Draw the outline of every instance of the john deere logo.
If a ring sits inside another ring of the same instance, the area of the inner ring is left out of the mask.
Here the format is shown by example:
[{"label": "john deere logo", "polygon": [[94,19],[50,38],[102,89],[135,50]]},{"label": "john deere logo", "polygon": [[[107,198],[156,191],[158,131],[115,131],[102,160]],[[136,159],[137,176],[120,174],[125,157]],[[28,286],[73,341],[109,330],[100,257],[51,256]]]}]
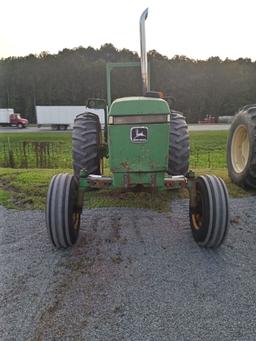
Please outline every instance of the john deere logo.
[{"label": "john deere logo", "polygon": [[147,142],[148,138],[148,128],[146,127],[132,127],[130,131],[130,137],[132,142],[135,143],[143,143]]}]

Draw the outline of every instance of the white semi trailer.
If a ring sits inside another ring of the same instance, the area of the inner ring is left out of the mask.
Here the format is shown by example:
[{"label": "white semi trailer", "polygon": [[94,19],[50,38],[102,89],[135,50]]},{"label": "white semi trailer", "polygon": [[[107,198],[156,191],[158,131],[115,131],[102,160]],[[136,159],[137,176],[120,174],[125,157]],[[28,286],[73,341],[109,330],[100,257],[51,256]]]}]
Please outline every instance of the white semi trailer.
[{"label": "white semi trailer", "polygon": [[218,119],[218,123],[222,123],[231,124],[233,122],[234,118],[234,116],[219,116]]},{"label": "white semi trailer", "polygon": [[104,126],[104,109],[90,109],[85,106],[36,106],[36,115],[37,123],[38,127],[45,126],[51,126],[52,129],[59,130],[66,130],[69,126],[72,127],[74,122],[75,117],[79,114],[86,112],[84,111],[89,111],[98,115],[100,120],[101,125]]}]

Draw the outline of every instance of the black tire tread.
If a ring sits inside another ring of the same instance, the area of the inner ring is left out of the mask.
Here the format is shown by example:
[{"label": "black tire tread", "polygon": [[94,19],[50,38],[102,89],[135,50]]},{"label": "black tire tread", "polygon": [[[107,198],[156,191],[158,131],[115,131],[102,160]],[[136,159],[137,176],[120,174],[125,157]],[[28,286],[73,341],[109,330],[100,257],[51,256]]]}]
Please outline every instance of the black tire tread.
[{"label": "black tire tread", "polygon": [[213,200],[213,214],[215,218],[215,222],[213,226],[212,227],[212,232],[211,237],[208,243],[207,242],[207,247],[210,247],[215,248],[219,246],[221,241],[223,240],[223,235],[225,234],[227,217],[226,219],[227,214],[227,210],[225,200],[226,199],[225,194],[223,190],[223,186],[220,184],[220,180],[215,176],[206,176],[210,184],[212,192]]},{"label": "black tire tread", "polygon": [[[227,234],[229,223],[229,199],[228,192],[226,186],[224,182],[221,178],[211,175],[204,176],[200,176],[194,181],[197,181],[199,185],[198,189],[201,191],[201,194],[206,193],[202,200],[208,203],[208,211],[203,213],[210,219],[203,219],[205,225],[201,228],[205,231],[203,235],[199,229],[199,231],[194,228],[191,217],[191,209],[190,212],[190,219],[192,231],[193,236],[196,242],[201,246],[207,248],[216,248],[220,246],[223,242]],[[205,191],[202,190],[203,187]]]},{"label": "black tire tread", "polygon": [[[230,128],[227,145],[227,157],[228,171],[229,175],[233,182],[242,187],[256,189],[256,104],[250,104],[252,105],[247,105],[241,108],[235,117]],[[251,133],[249,134],[250,138],[250,144],[252,149],[250,158],[249,163],[245,170],[242,174],[237,174],[234,169],[232,164],[231,157],[231,147],[233,135],[235,128],[243,118],[246,118],[248,122],[248,126]]]},{"label": "black tire tread", "polygon": [[170,128],[169,149],[168,174],[173,175],[184,175],[188,172],[189,168],[189,139],[188,128],[184,117],[181,113],[176,111],[172,111],[171,114]]},{"label": "black tire tread", "polygon": [[72,138],[72,144],[73,166],[74,174],[76,178],[79,178],[80,173],[81,169],[86,169],[89,174],[100,175],[100,160],[99,153],[100,137],[101,131],[99,117],[95,114],[89,112],[85,112],[85,113],[78,115],[75,120],[73,129]]},{"label": "black tire tread", "polygon": [[65,173],[66,174],[61,173],[53,177],[50,183],[47,196],[46,211],[46,222],[48,234],[51,241],[53,245],[57,248],[66,248],[73,245],[76,241],[78,236],[79,229],[74,233],[74,227],[72,217],[70,217],[74,209],[75,202],[74,193],[76,193],[76,183],[73,176]]}]

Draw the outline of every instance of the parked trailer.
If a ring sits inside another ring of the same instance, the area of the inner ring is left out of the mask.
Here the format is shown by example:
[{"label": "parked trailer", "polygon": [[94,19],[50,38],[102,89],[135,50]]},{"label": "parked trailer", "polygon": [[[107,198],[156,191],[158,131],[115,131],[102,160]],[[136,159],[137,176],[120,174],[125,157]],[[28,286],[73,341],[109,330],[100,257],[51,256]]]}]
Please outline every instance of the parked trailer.
[{"label": "parked trailer", "polygon": [[213,124],[217,123],[217,118],[215,116],[207,115],[203,118],[204,119],[198,121],[199,124]]},{"label": "parked trailer", "polygon": [[27,119],[22,118],[20,114],[18,113],[14,113],[14,109],[10,108],[3,108],[1,109],[0,110],[0,126],[7,126],[9,127],[14,126],[18,128],[25,128],[28,124],[29,123]]},{"label": "parked trailer", "polygon": [[[59,130],[66,130],[70,126],[72,127],[76,116],[89,110],[86,106],[36,106],[36,113],[37,123],[38,127],[45,126],[51,126],[52,129]],[[98,109],[89,109],[90,112],[97,114],[99,116],[101,124],[104,125],[104,110]]]},{"label": "parked trailer", "polygon": [[234,118],[234,116],[219,116],[218,119],[218,123],[222,123],[231,124],[233,122]]}]

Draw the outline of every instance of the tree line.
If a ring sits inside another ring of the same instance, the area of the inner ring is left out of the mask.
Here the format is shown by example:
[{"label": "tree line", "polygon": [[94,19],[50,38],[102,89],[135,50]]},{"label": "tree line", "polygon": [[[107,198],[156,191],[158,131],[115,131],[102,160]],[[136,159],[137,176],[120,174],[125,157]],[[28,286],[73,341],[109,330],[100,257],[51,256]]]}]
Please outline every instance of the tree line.
[{"label": "tree line", "polygon": [[[31,54],[24,57],[11,57],[0,60],[0,108],[10,107],[21,113],[31,122],[35,122],[35,105],[85,105],[89,97],[106,98],[106,62],[139,62],[138,54],[126,49],[118,50],[111,44],[105,44],[99,49],[79,47],[72,49],[65,49],[56,54],[50,54],[44,51],[38,55]],[[162,91],[172,98],[172,108],[183,112],[187,118],[188,122],[195,122],[207,115],[219,116],[232,115],[243,105],[256,102],[256,63],[248,58],[242,58],[235,60],[226,59],[222,60],[218,57],[212,57],[206,60],[196,60],[177,55],[170,59],[154,50],[148,52],[150,67],[150,81],[152,90]],[[130,68],[128,69],[115,69],[112,73],[112,99],[125,96],[140,95],[142,90],[140,68]]]}]

